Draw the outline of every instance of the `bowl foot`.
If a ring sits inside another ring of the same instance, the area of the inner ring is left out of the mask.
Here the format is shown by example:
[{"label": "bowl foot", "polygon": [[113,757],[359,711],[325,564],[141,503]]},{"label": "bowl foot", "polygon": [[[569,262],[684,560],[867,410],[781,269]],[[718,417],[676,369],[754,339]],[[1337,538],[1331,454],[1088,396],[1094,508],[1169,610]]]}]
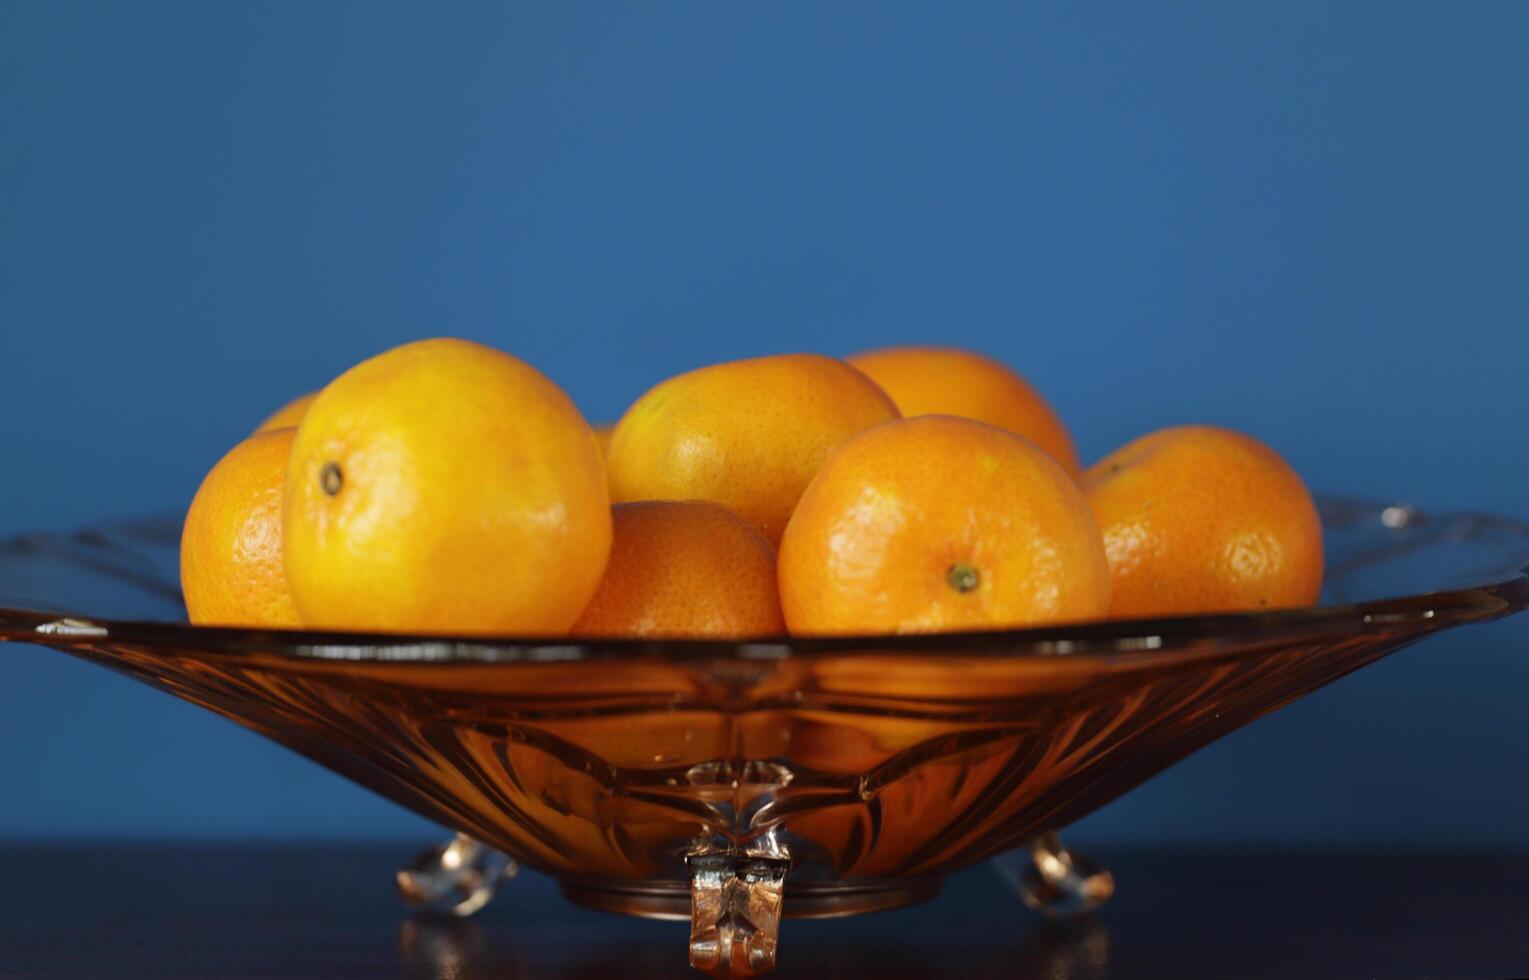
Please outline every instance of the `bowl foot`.
[{"label": "bowl foot", "polygon": [[459,832],[449,841],[421,852],[410,865],[396,872],[396,885],[407,903],[424,913],[459,918],[471,916],[491,900],[499,886],[518,874],[518,865],[506,855]]},{"label": "bowl foot", "polygon": [[940,891],[940,877],[877,881],[837,882],[786,882],[791,860],[784,847],[770,838],[766,847],[753,849],[701,848],[685,858],[690,882],[563,878],[559,883],[564,895],[574,902],[596,909],[658,919],[688,920],[691,924],[689,951],[691,967],[715,977],[753,977],[774,970],[781,918],[825,918],[847,916],[900,907],[931,898]]},{"label": "bowl foot", "polygon": [[686,863],[691,879],[691,929],[688,955],[691,967],[716,978],[755,977],[774,970],[784,885],[791,863],[783,848],[765,852],[706,851],[687,855]]},{"label": "bowl foot", "polygon": [[1114,879],[1109,871],[1085,856],[1067,848],[1053,831],[1035,838],[1024,849],[993,859],[993,865],[1028,907],[1054,918],[1065,918],[1089,913],[1106,903],[1114,893]]}]

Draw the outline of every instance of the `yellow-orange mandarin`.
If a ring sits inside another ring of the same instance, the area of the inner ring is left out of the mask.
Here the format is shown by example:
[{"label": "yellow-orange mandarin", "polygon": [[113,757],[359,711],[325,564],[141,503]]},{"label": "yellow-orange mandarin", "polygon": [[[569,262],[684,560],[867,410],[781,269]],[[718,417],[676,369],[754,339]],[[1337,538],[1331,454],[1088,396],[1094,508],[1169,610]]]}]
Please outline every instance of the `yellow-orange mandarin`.
[{"label": "yellow-orange mandarin", "polygon": [[568,398],[547,378],[517,358],[466,340],[436,339],[406,344],[356,365],[321,391],[296,432],[284,500],[286,565],[296,605],[305,623],[330,628],[447,633],[562,634],[574,623],[599,584],[611,545],[611,519],[607,483],[594,434]]},{"label": "yellow-orange mandarin", "polygon": [[723,505],[754,524],[773,543],[777,542],[800,495],[830,452],[847,438],[871,426],[898,417],[892,401],[862,373],[840,360],[813,354],[788,354],[715,364],[668,379],[651,389],[628,409],[613,433],[607,462],[615,501],[702,499]]}]

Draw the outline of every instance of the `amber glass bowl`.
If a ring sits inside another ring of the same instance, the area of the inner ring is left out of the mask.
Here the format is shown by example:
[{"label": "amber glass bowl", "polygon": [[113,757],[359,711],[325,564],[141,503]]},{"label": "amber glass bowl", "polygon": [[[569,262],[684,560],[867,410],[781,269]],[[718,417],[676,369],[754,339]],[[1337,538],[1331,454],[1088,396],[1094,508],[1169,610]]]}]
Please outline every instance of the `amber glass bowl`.
[{"label": "amber glass bowl", "polygon": [[[1423,514],[1409,507],[1322,498],[1329,567],[1320,608],[929,636],[707,642],[428,637],[196,628],[184,624],[175,566],[179,519],[150,520],[0,541],[0,639],[47,645],[115,669],[228,717],[417,812],[560,879],[571,898],[616,911],[693,918],[692,962],[714,973],[760,973],[772,964],[778,914],[854,914],[931,895],[944,873],[1007,850],[1033,845],[1223,734],[1428,634],[1529,607],[1529,525],[1480,514]],[[1042,883],[1077,892],[1088,877],[1058,848],[1040,853]]]}]

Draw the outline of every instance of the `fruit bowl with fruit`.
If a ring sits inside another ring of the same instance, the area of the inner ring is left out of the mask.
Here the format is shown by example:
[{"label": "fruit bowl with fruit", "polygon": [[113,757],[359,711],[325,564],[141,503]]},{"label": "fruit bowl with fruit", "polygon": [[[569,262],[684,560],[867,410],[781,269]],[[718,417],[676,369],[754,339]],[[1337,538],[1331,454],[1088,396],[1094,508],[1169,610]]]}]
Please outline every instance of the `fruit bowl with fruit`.
[{"label": "fruit bowl with fruit", "polygon": [[0,541],[0,639],[50,646],[118,670],[230,718],[458,832],[398,874],[404,896],[432,911],[470,915],[520,863],[558,877],[570,899],[615,912],[691,921],[690,963],[713,975],[757,975],[773,967],[781,917],[853,915],[922,900],[954,869],[998,855],[1026,903],[1054,914],[1087,911],[1110,896],[1110,876],[1058,842],[1056,832],[1216,738],[1407,644],[1446,628],[1505,616],[1529,607],[1529,527],[1510,519],[1313,496],[1275,452],[1247,436],[1198,425],[1149,434],[1082,470],[1064,427],[1032,388],[1007,368],[968,352],[905,347],[849,359],[790,354],[715,365],[659,383],[607,433],[594,431],[557,387],[521,361],[473,343],[437,339],[410,344],[366,361],[279,413],[212,467],[186,514]]}]

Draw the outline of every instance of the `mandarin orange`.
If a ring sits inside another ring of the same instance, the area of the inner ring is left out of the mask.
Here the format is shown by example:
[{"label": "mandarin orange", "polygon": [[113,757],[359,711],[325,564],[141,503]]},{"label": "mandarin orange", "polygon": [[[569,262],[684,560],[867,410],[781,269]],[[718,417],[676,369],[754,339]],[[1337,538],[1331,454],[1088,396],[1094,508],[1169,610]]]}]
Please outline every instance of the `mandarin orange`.
[{"label": "mandarin orange", "polygon": [[984,423],[948,416],[922,416],[879,425],[850,439],[831,455],[800,499],[779,547],[779,579],[783,612],[791,633],[896,633],[1011,627],[1101,617],[1108,610],[1110,579],[1101,539],[1079,488],[1056,461],[1030,441]]},{"label": "mandarin orange", "polygon": [[830,452],[844,440],[871,426],[898,417],[894,403],[861,372],[839,360],[815,354],[787,354],[711,365],[661,382],[636,401],[618,423],[610,444],[608,465],[614,501],[701,499],[722,504],[752,523],[773,543],[777,542],[801,494]]},{"label": "mandarin orange", "polygon": [[1081,482],[1104,539],[1113,577],[1113,617],[1151,616],[1310,605],[1318,598],[1323,574],[1322,526],[1310,495],[1296,472],[1270,448],[1247,435],[1208,426],[1185,426],[1160,430],[1125,445],[1088,470]]},{"label": "mandarin orange", "polygon": [[261,423],[255,432],[262,432],[282,428],[294,428],[300,424],[308,409],[319,394],[315,391],[297,397],[285,404]]},{"label": "mandarin orange", "polygon": [[611,544],[611,515],[605,474],[593,432],[566,395],[546,377],[514,357],[473,342],[436,338],[407,344],[360,363],[323,389],[298,428],[286,482],[284,508],[286,568],[298,610],[306,624],[334,628],[463,633],[563,633],[576,621],[600,582]]},{"label": "mandarin orange", "polygon": [[1039,393],[1021,376],[998,361],[977,353],[956,348],[905,346],[873,350],[851,356],[848,360],[878,384],[893,399],[904,418],[935,413],[979,420],[1028,438],[1054,457],[1068,472],[1077,475],[1080,466],[1073,440],[1059,417]]},{"label": "mandarin orange", "polygon": [[608,459],[610,443],[614,428],[612,424],[600,424],[592,427],[603,460]]},{"label": "mandarin orange", "polygon": [[652,501],[621,504],[613,508],[613,542],[610,560],[600,587],[571,632],[579,636],[672,636],[732,638],[781,634],[785,631],[777,590],[775,549],[753,525],[719,505],[698,501]]},{"label": "mandarin orange", "polygon": [[180,580],[189,618],[193,624],[257,627],[296,627],[299,620],[285,576],[281,532],[281,505],[286,469],[295,430],[287,428],[254,434],[237,445],[215,465],[202,482],[186,515],[180,545]]}]

